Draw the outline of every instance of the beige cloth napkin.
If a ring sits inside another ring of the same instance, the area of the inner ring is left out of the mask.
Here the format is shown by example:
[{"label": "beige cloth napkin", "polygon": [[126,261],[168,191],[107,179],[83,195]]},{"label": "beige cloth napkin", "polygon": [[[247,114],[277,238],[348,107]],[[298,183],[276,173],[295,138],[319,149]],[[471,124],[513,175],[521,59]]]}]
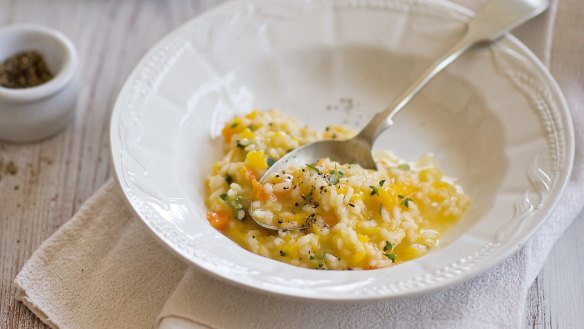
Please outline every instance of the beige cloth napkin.
[{"label": "beige cloth napkin", "polygon": [[184,275],[187,267],[180,259],[160,245],[142,223],[127,207],[121,193],[115,183],[110,181],[85,203],[76,215],[40,246],[16,278],[17,298],[22,301],[44,322],[53,328],[149,328],[153,326],[157,317],[169,296]]},{"label": "beige cloth napkin", "polygon": [[[566,192],[556,210],[534,238],[509,260],[473,280],[427,296],[369,304],[343,305],[288,301],[236,288],[211,278],[188,266],[160,245],[127,208],[115,184],[110,181],[86,203],[75,217],[44,243],[26,264],[15,280],[18,288],[17,298],[22,301],[47,324],[54,328],[197,328],[461,328],[518,328],[523,322],[527,291],[540,269],[553,245],[573,219],[581,212],[584,202],[584,143],[584,93],[582,89],[584,78],[584,63],[580,60],[584,45],[581,41],[584,34],[584,2],[580,0],[562,0],[560,4],[556,2],[549,13],[516,32],[551,68],[567,97],[576,126],[577,151],[574,172]],[[478,1],[460,0],[475,9]]]}]

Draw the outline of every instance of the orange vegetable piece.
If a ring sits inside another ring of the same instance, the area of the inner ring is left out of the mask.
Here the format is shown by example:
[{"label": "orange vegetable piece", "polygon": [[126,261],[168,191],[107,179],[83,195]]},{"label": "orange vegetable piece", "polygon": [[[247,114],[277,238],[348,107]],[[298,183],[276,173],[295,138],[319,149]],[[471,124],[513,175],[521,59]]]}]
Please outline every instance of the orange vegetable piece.
[{"label": "orange vegetable piece", "polygon": [[234,132],[233,130],[228,128],[229,127],[226,127],[222,129],[222,135],[224,138],[226,144],[230,143],[231,139],[232,135],[233,137]]},{"label": "orange vegetable piece", "polygon": [[237,118],[230,123],[227,123],[224,127],[221,132],[223,137],[224,137],[225,143],[229,144],[231,141],[231,137],[235,134],[239,133],[245,128],[243,127],[242,126],[241,119]]},{"label": "orange vegetable piece", "polygon": [[212,226],[216,229],[220,231],[221,231],[227,227],[229,223],[229,216],[227,213],[223,212],[213,212],[209,211],[207,214],[207,219],[211,225]]},{"label": "orange vegetable piece", "polygon": [[260,174],[264,172],[264,171],[267,167],[267,159],[263,151],[259,150],[261,151],[254,150],[247,153],[245,161],[245,167],[254,170],[255,174]]},{"label": "orange vegetable piece", "polygon": [[270,195],[264,190],[262,185],[256,180],[258,179],[253,178],[252,180],[252,184],[253,198],[256,200],[264,201],[268,200]]},{"label": "orange vegetable piece", "polygon": [[246,167],[241,168],[243,169],[245,176],[249,181],[257,180],[258,176],[254,171]]}]

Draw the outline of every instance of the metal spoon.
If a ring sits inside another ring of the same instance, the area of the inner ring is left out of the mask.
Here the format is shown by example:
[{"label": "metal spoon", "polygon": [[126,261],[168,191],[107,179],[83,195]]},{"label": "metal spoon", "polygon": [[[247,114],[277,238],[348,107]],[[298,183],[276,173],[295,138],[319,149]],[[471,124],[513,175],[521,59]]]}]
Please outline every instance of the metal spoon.
[{"label": "metal spoon", "polygon": [[[314,163],[320,159],[327,158],[340,163],[355,163],[366,169],[377,169],[371,151],[376,138],[385,130],[393,125],[393,118],[428,82],[469,49],[476,45],[497,41],[509,31],[546,10],[549,6],[549,0],[492,0],[481,8],[468,24],[464,37],[431,65],[392,103],[381,112],[375,114],[369,123],[354,137],[348,140],[330,140],[314,142],[295,149],[273,164],[261,177],[260,183],[264,183],[266,178],[288,167],[293,163],[306,164]],[[260,226],[273,230],[283,229],[262,222],[253,217],[253,204],[249,212],[251,216]],[[301,230],[305,226],[297,228]]]}]

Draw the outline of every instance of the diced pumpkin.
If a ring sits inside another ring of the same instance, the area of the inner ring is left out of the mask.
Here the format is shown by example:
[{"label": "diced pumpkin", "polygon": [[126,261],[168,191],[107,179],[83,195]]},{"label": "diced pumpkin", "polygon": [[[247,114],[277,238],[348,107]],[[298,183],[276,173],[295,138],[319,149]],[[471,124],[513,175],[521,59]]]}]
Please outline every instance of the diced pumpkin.
[{"label": "diced pumpkin", "polygon": [[267,158],[262,150],[255,150],[247,153],[245,161],[245,166],[255,172],[256,176],[260,176],[263,171],[267,169]]},{"label": "diced pumpkin", "polygon": [[259,113],[259,111],[257,110],[253,110],[252,112],[248,113],[245,117],[252,120],[256,118]]},{"label": "diced pumpkin", "polygon": [[250,140],[254,138],[255,136],[255,135],[249,128],[245,128],[239,135],[239,138],[242,139],[246,139]]},{"label": "diced pumpkin", "polygon": [[361,234],[357,234],[357,239],[362,242],[365,243],[369,242],[370,240],[370,238],[366,235]]},{"label": "diced pumpkin", "polygon": [[427,253],[427,250],[420,248],[416,248],[416,246],[412,245],[407,245],[403,246],[399,246],[394,252],[397,256],[398,262],[401,262],[421,257]]},{"label": "diced pumpkin", "polygon": [[432,168],[433,169],[425,169],[421,170],[419,174],[420,180],[421,182],[438,181],[442,179],[442,175],[440,171]]},{"label": "diced pumpkin", "polygon": [[397,201],[398,195],[393,189],[379,189],[379,198],[381,202],[381,203],[386,210],[390,210],[393,209]]},{"label": "diced pumpkin", "polygon": [[448,191],[449,194],[454,194],[456,191],[456,189],[450,184],[446,182],[442,181],[436,181],[432,183],[432,186],[437,189],[440,190]]},{"label": "diced pumpkin", "polygon": [[307,214],[303,212],[299,212],[294,214],[293,221],[296,223],[303,224],[306,220]]},{"label": "diced pumpkin", "polygon": [[364,258],[365,256],[365,252],[356,251],[351,258],[351,263],[357,263],[361,262]]},{"label": "diced pumpkin", "polygon": [[393,192],[394,190],[395,195],[408,196],[411,192],[411,188],[402,182],[396,182],[392,187]]}]

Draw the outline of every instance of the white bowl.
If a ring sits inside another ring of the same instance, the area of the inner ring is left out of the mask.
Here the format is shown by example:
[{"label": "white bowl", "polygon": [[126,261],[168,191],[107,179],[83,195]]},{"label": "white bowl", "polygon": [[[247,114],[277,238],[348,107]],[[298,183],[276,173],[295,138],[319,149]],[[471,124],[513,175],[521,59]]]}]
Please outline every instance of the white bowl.
[{"label": "white bowl", "polygon": [[14,25],[0,30],[0,62],[19,52],[29,50],[36,50],[43,56],[54,77],[49,81],[36,87],[17,89],[0,87],[0,139],[17,142],[27,142],[39,140],[50,136],[61,130],[73,117],[79,86],[76,74],[78,62],[76,50],[71,42],[61,33],[53,29],[41,26],[29,25]]},{"label": "white bowl", "polygon": [[[336,301],[374,300],[421,294],[466,280],[499,263],[519,248],[547,218],[560,196],[570,174],[574,151],[574,136],[570,115],[558,86],[537,58],[511,35],[494,45],[471,51],[435,79],[395,118],[395,125],[381,136],[375,147],[393,149],[398,156],[411,160],[433,151],[439,164],[449,176],[455,176],[474,202],[471,211],[443,237],[441,245],[426,256],[393,267],[370,271],[323,271],[303,269],[252,254],[212,228],[206,220],[204,180],[221,154],[220,130],[226,119],[254,108],[281,108],[317,128],[344,122],[360,128],[372,114],[384,108],[422,70],[458,39],[471,13],[446,1],[381,0],[321,1],[244,0],[227,3],[195,19],[168,35],[143,58],[127,81],[117,100],[111,122],[111,146],[116,176],[132,208],[159,239],[187,261],[205,271],[239,286],[290,297]],[[355,107],[346,111],[340,98],[352,98]]]}]

